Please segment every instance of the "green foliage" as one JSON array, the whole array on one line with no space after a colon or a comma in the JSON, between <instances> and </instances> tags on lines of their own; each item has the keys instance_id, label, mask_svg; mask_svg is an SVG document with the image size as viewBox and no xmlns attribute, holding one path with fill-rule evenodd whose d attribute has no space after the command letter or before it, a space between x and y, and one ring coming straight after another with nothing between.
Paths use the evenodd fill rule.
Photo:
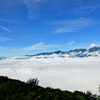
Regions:
<instances>
[{"instance_id":1,"label":"green foliage","mask_svg":"<svg viewBox=\"0 0 100 100\"><path fill-rule=\"evenodd\" d=\"M65 90L67 91L63 91L59 89L54 89L49 87L45 88L42 87L38 85L39 81L36 79L30 79L25 83L26 82L22 82L18 80L9 79L8 77L2 77L4 76L0 77L0 100L100 100L100 96L98 96L93 94L89 91L86 92L88 93L84 93L79 91L72 92Z\"/></svg>"},{"instance_id":2,"label":"green foliage","mask_svg":"<svg viewBox=\"0 0 100 100\"><path fill-rule=\"evenodd\" d=\"M92 93L91 91L87 91L86 95L89 99L90 100L97 100L98 96L93 94Z\"/></svg>"},{"instance_id":3,"label":"green foliage","mask_svg":"<svg viewBox=\"0 0 100 100\"><path fill-rule=\"evenodd\" d=\"M26 83L30 85L36 86L40 83L39 82L37 78L35 79L30 78Z\"/></svg>"}]
</instances>

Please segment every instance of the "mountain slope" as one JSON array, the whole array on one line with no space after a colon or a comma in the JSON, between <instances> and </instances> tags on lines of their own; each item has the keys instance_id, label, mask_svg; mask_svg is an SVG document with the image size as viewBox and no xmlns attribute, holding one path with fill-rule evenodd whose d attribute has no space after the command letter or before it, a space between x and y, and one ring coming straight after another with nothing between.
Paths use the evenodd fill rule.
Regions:
<instances>
[{"instance_id":1,"label":"mountain slope","mask_svg":"<svg viewBox=\"0 0 100 100\"><path fill-rule=\"evenodd\" d=\"M0 76L0 100L100 100L100 97L97 95L90 93L92 92L87 91L87 93L81 92L82 91L77 91L71 92L67 90L63 90L65 91L58 89L60 88L56 89L48 87L45 88L40 86L37 84L35 83L39 80L33 79L31 79L26 82L27 83L18 80L7 78L9 77Z\"/></svg>"},{"instance_id":2,"label":"mountain slope","mask_svg":"<svg viewBox=\"0 0 100 100\"><path fill-rule=\"evenodd\" d=\"M86 48L80 49L76 49L68 51L60 51L60 50L53 52L45 52L33 55L26 55L26 57L34 57L39 59L40 58L49 58L60 57L64 58L68 57L69 58L82 57L100 57L100 46L96 47L94 47L88 48L84 49Z\"/></svg>"}]
</instances>

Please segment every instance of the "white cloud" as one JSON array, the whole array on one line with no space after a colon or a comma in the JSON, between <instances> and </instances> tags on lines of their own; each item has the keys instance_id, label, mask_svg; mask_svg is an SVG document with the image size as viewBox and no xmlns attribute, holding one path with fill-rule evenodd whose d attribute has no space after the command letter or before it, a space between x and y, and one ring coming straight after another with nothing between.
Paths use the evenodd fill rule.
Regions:
<instances>
[{"instance_id":1,"label":"white cloud","mask_svg":"<svg viewBox=\"0 0 100 100\"><path fill-rule=\"evenodd\" d=\"M19 79L23 81L27 81L28 79L32 77L33 78L38 78L39 82L39 85L46 87L59 88L64 90L75 91L75 90L82 91L86 92L88 90L92 92L93 93L98 93L98 87L100 83L100 79L98 78L100 75L100 59L96 58L60 58L51 59L53 58L47 59L37 59L33 58L25 60L17 60L14 58L7 58L9 59L0 60L0 75L4 75L10 77L10 78Z\"/></svg>"},{"instance_id":2,"label":"white cloud","mask_svg":"<svg viewBox=\"0 0 100 100\"><path fill-rule=\"evenodd\" d=\"M40 10L44 8L42 4L44 1L47 1L45 0L24 0L25 5L26 3L26 7L28 10L28 15L30 19L38 19L38 18L40 15L39 11L40 13Z\"/></svg>"},{"instance_id":3,"label":"white cloud","mask_svg":"<svg viewBox=\"0 0 100 100\"><path fill-rule=\"evenodd\" d=\"M0 42L8 41L12 40L12 39L4 37L0 37Z\"/></svg>"},{"instance_id":4,"label":"white cloud","mask_svg":"<svg viewBox=\"0 0 100 100\"><path fill-rule=\"evenodd\" d=\"M3 49L3 47L0 47L0 49Z\"/></svg>"},{"instance_id":5,"label":"white cloud","mask_svg":"<svg viewBox=\"0 0 100 100\"><path fill-rule=\"evenodd\" d=\"M49 44L47 45L43 43L39 43L28 47L17 49L13 50L15 51L19 51L17 50L23 51L36 50L43 50L47 48L52 48L61 46L59 45L51 45Z\"/></svg>"},{"instance_id":6,"label":"white cloud","mask_svg":"<svg viewBox=\"0 0 100 100\"><path fill-rule=\"evenodd\" d=\"M7 50L9 48L7 47L0 47L0 50Z\"/></svg>"},{"instance_id":7,"label":"white cloud","mask_svg":"<svg viewBox=\"0 0 100 100\"><path fill-rule=\"evenodd\" d=\"M0 18L1 21L10 22L8 23L13 23L15 22L7 19Z\"/></svg>"},{"instance_id":8,"label":"white cloud","mask_svg":"<svg viewBox=\"0 0 100 100\"><path fill-rule=\"evenodd\" d=\"M79 48L77 47L75 47L71 49L73 49L74 50Z\"/></svg>"},{"instance_id":9,"label":"white cloud","mask_svg":"<svg viewBox=\"0 0 100 100\"><path fill-rule=\"evenodd\" d=\"M78 18L80 19L70 20L65 20L52 22L50 25L52 25L54 28L54 33L64 33L75 32L88 26L95 24L97 22L95 22L90 18Z\"/></svg>"},{"instance_id":10,"label":"white cloud","mask_svg":"<svg viewBox=\"0 0 100 100\"><path fill-rule=\"evenodd\" d=\"M25 3L27 7L27 9L29 9L33 7L36 6L35 4L39 3L39 2L42 2L40 0L31 0L29 1L29 0L24 0ZM43 1L43 0L42 1Z\"/></svg>"},{"instance_id":11,"label":"white cloud","mask_svg":"<svg viewBox=\"0 0 100 100\"><path fill-rule=\"evenodd\" d=\"M77 14L81 14L84 13L82 14L89 13L90 13L96 10L100 5L100 3L97 3L94 1L95 2L91 1L93 2L89 1L82 2L82 0L78 1L77 2L77 3L75 7L72 11L72 12ZM93 4L96 3L96 5Z\"/></svg>"},{"instance_id":12,"label":"white cloud","mask_svg":"<svg viewBox=\"0 0 100 100\"><path fill-rule=\"evenodd\" d=\"M67 44L69 45L71 45L76 42L74 41L72 41Z\"/></svg>"},{"instance_id":13,"label":"white cloud","mask_svg":"<svg viewBox=\"0 0 100 100\"><path fill-rule=\"evenodd\" d=\"M0 47L0 50L4 49L4 47Z\"/></svg>"},{"instance_id":14,"label":"white cloud","mask_svg":"<svg viewBox=\"0 0 100 100\"><path fill-rule=\"evenodd\" d=\"M2 29L10 33L12 33L10 30L2 26L0 26Z\"/></svg>"},{"instance_id":15,"label":"white cloud","mask_svg":"<svg viewBox=\"0 0 100 100\"><path fill-rule=\"evenodd\" d=\"M54 11L59 12L54 15L51 16L57 16L58 13L69 14L69 13L72 14L88 13L90 13L96 10L100 5L99 1L95 0L97 1L92 1L90 0L82 2L84 1L82 0L58 0L56 3L56 0L23 0L26 5L26 6L28 10L28 14L30 18L35 18L40 17L43 13L44 12L48 11L52 12ZM62 9L63 11L62 13L59 9ZM65 8L66 6L66 10Z\"/></svg>"},{"instance_id":16,"label":"white cloud","mask_svg":"<svg viewBox=\"0 0 100 100\"><path fill-rule=\"evenodd\" d=\"M54 14L56 15L55 16L59 13L67 14L71 13L69 14L76 13L74 14L78 13L79 15L80 11L82 13L92 12L100 6L99 0L95 0L91 2L91 0L86 1L86 0L83 3L83 0L57 0L59 1L53 0L15 0L17 1L12 0L6 1L8 0L1 0L1 2L4 2L0 4L2 5L1 8L3 5L3 11L9 10L8 8L16 7L20 7L18 5L24 4L28 10L28 14L30 18L35 18L39 16L39 17L43 14L45 15L44 11L45 12L53 12L53 11L58 12ZM63 11L62 13L60 10L61 8ZM66 10L65 8L66 6ZM10 14L10 11L9 12Z\"/></svg>"}]
</instances>

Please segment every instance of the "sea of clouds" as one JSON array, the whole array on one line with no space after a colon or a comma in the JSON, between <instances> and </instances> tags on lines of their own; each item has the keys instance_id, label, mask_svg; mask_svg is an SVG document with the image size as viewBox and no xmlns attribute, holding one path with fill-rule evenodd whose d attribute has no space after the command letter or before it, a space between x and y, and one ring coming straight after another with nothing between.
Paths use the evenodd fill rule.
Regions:
<instances>
[{"instance_id":1,"label":"sea of clouds","mask_svg":"<svg viewBox=\"0 0 100 100\"><path fill-rule=\"evenodd\" d=\"M26 81L31 78L38 78L39 82L39 85L46 87L59 88L63 90L76 91L74 90L82 91L86 92L88 90L92 92L93 93L100 94L98 93L98 89L100 82L100 77L99 79L100 73L100 59L99 57L81 58L57 58L59 57L44 59L37 59L33 57L29 59L17 59L13 57L11 58L0 60L0 75L5 76L7 76L14 79L18 79L24 81Z\"/></svg>"}]
</instances>

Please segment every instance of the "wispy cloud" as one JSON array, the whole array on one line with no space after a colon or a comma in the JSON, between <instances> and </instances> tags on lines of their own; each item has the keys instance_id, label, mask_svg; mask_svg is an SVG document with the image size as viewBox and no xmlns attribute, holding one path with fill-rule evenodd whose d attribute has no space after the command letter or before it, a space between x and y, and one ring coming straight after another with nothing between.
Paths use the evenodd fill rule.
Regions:
<instances>
[{"instance_id":1,"label":"wispy cloud","mask_svg":"<svg viewBox=\"0 0 100 100\"><path fill-rule=\"evenodd\" d=\"M8 10L9 10L9 13L13 13L8 9L9 8L15 7L13 6L19 7L18 5L24 4L24 8L26 4L26 9L28 9L28 16L31 18L36 18L41 16L42 15L46 15L47 17L47 14L51 15L52 13L52 16L57 16L58 13L63 13L64 16L66 13L69 14L73 14L73 13L75 14L91 12L95 11L99 6L100 8L100 3L99 3L100 1L98 0L90 1L92 0L57 0L59 1L53 0L18 0L14 1L12 0L6 1L8 0L3 0L0 2L4 2L0 4L4 7L1 9L4 9L0 12L4 11L5 13L5 9L8 13L7 9Z\"/></svg>"},{"instance_id":2,"label":"wispy cloud","mask_svg":"<svg viewBox=\"0 0 100 100\"><path fill-rule=\"evenodd\" d=\"M13 23L15 22L7 19L0 18L1 21L10 22L8 23Z\"/></svg>"},{"instance_id":3,"label":"wispy cloud","mask_svg":"<svg viewBox=\"0 0 100 100\"><path fill-rule=\"evenodd\" d=\"M55 45L47 44L47 45L43 43L39 43L28 47L17 49L18 48L12 50L15 51L24 51L37 50L43 50L49 48L60 47L60 45Z\"/></svg>"},{"instance_id":4,"label":"wispy cloud","mask_svg":"<svg viewBox=\"0 0 100 100\"><path fill-rule=\"evenodd\" d=\"M27 0L24 0L25 5L26 3L26 7L28 10L28 14L29 18L33 19L37 19L37 18L39 15L39 10L42 8L40 6L44 0L29 0L31 1Z\"/></svg>"},{"instance_id":5,"label":"wispy cloud","mask_svg":"<svg viewBox=\"0 0 100 100\"><path fill-rule=\"evenodd\" d=\"M7 47L0 47L0 50L7 50L9 48Z\"/></svg>"},{"instance_id":6,"label":"wispy cloud","mask_svg":"<svg viewBox=\"0 0 100 100\"><path fill-rule=\"evenodd\" d=\"M80 19L70 20L65 20L52 22L52 24L51 24L54 28L53 34L54 33L64 33L75 32L86 27L91 25L96 24L96 21L95 21L90 18L78 18Z\"/></svg>"},{"instance_id":7,"label":"wispy cloud","mask_svg":"<svg viewBox=\"0 0 100 100\"><path fill-rule=\"evenodd\" d=\"M71 45L76 42L74 41L72 41L67 44L69 45Z\"/></svg>"},{"instance_id":8,"label":"wispy cloud","mask_svg":"<svg viewBox=\"0 0 100 100\"><path fill-rule=\"evenodd\" d=\"M6 31L10 33L12 33L10 30L2 26L0 26L0 28L1 28Z\"/></svg>"},{"instance_id":9,"label":"wispy cloud","mask_svg":"<svg viewBox=\"0 0 100 100\"><path fill-rule=\"evenodd\" d=\"M70 14L81 14L79 13L83 14L86 13L90 13L94 11L98 8L100 7L100 1L98 0L93 0L95 1L87 0L89 1L85 0L58 0L56 3L56 0L24 0L24 4L25 3L28 10L28 14L30 18L35 18L40 17L42 14L46 14L42 12L45 12L50 11L48 14L51 12L51 13L55 11L57 11L59 14L60 12L63 13L65 16L67 12L68 16ZM52 16L56 16L57 14L58 13L54 14L54 12ZM64 12L61 12L62 11Z\"/></svg>"},{"instance_id":10,"label":"wispy cloud","mask_svg":"<svg viewBox=\"0 0 100 100\"><path fill-rule=\"evenodd\" d=\"M73 8L73 13L79 14L79 13L83 14L81 13L90 13L94 11L100 7L100 0L96 0L92 1L90 0L86 1L80 0L81 1L77 0L76 1L76 5L74 9Z\"/></svg>"},{"instance_id":11,"label":"wispy cloud","mask_svg":"<svg viewBox=\"0 0 100 100\"><path fill-rule=\"evenodd\" d=\"M8 41L12 40L12 39L4 37L0 37L0 42Z\"/></svg>"}]
</instances>

